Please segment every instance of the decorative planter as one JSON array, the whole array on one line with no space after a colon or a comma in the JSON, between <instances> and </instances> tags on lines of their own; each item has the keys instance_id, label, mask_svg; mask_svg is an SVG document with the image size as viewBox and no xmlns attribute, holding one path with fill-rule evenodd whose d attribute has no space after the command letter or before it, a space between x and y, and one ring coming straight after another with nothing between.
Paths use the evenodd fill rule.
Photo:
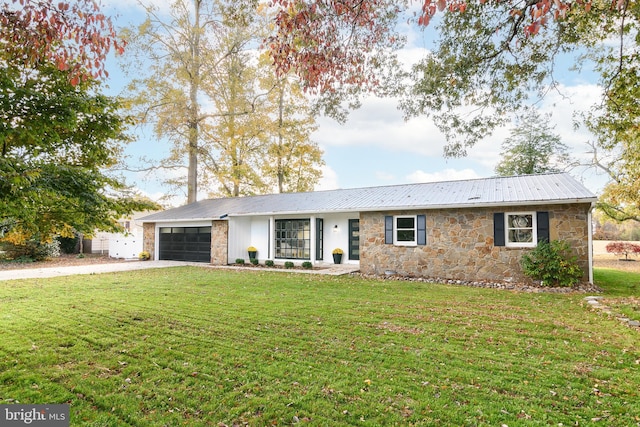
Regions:
<instances>
[{"instance_id":1,"label":"decorative planter","mask_svg":"<svg viewBox=\"0 0 640 427\"><path fill-rule=\"evenodd\" d=\"M257 256L257 251L248 251L249 257L251 259L255 259Z\"/></svg>"},{"instance_id":2,"label":"decorative planter","mask_svg":"<svg viewBox=\"0 0 640 427\"><path fill-rule=\"evenodd\" d=\"M333 254L333 260L335 264L341 264L343 254Z\"/></svg>"}]
</instances>

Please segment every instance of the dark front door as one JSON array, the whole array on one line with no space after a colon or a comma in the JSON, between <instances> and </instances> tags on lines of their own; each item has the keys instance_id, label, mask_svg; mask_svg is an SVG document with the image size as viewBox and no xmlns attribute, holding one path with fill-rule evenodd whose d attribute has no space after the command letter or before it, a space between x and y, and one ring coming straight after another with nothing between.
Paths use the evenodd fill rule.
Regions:
<instances>
[{"instance_id":1,"label":"dark front door","mask_svg":"<svg viewBox=\"0 0 640 427\"><path fill-rule=\"evenodd\" d=\"M200 262L211 263L211 227L162 227L159 231L159 260L170 260Z\"/></svg>"},{"instance_id":2,"label":"dark front door","mask_svg":"<svg viewBox=\"0 0 640 427\"><path fill-rule=\"evenodd\" d=\"M348 260L360 260L359 245L359 219L349 219L349 241Z\"/></svg>"}]
</instances>

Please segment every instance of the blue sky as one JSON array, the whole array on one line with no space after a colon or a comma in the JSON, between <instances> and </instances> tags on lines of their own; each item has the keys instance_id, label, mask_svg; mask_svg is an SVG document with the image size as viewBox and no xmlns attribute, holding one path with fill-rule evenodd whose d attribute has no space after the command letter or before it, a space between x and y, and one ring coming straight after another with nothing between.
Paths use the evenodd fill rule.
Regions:
<instances>
[{"instance_id":1,"label":"blue sky","mask_svg":"<svg viewBox=\"0 0 640 427\"><path fill-rule=\"evenodd\" d=\"M443 158L444 137L427 116L404 121L395 99L378 99L372 97L364 100L362 108L351 113L347 122L343 125L324 117L318 119L319 129L312 137L324 151L325 166L322 178L316 189L320 190L487 177L494 175L494 169L499 160L502 141L509 136L509 128L501 129L469 150L466 158L449 159ZM573 129L573 114L581 108L587 108L597 102L599 90L591 73L566 71L563 75L561 93L551 92L540 105L542 113L551 113L555 131L570 148L571 154L587 162L590 157L586 143L590 137L584 130ZM129 145L125 152L131 165L136 165L140 156L159 158L168 151L168 145L159 140L148 130L136 129L137 140ZM135 0L105 0L105 12L113 17L116 25L126 25L137 22L144 17ZM135 185L142 193L156 200L168 191L161 185L162 177L156 174L141 174L127 173L126 177L129 184ZM428 36L420 34L410 36L411 44L401 54L401 58L408 63L421 57L427 48ZM592 170L578 169L571 173L597 194L606 182L605 176ZM118 68L117 62L112 59L108 63L110 94L118 94L124 87L126 80ZM176 205L184 203L184 194L171 201ZM167 0L155 0L159 7L166 7ZM207 197L201 193L199 198Z\"/></svg>"}]
</instances>

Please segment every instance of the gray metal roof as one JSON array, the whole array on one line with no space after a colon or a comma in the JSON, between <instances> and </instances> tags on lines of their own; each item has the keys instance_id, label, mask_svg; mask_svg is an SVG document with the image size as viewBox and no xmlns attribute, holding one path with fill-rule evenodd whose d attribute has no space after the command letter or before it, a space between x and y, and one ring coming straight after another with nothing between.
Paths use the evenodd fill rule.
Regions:
<instances>
[{"instance_id":1,"label":"gray metal roof","mask_svg":"<svg viewBox=\"0 0 640 427\"><path fill-rule=\"evenodd\" d=\"M547 174L506 177L386 186L298 193L288 193L230 198L209 199L161 212L142 218L142 222L150 222L216 219L232 216L283 214L300 214L421 209L457 208L572 203L593 203L598 199L592 192L566 173Z\"/></svg>"}]
</instances>

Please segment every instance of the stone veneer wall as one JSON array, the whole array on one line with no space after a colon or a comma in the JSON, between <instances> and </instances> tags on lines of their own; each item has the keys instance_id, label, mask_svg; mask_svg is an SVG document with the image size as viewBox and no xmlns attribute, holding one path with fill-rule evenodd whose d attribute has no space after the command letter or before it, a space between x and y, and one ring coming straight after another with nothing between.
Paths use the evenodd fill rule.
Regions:
<instances>
[{"instance_id":1,"label":"stone veneer wall","mask_svg":"<svg viewBox=\"0 0 640 427\"><path fill-rule=\"evenodd\" d=\"M143 250L149 252L151 260L155 260L155 223L143 223Z\"/></svg>"},{"instance_id":2,"label":"stone veneer wall","mask_svg":"<svg viewBox=\"0 0 640 427\"><path fill-rule=\"evenodd\" d=\"M212 221L211 240L211 264L216 265L228 265L228 221Z\"/></svg>"},{"instance_id":3,"label":"stone veneer wall","mask_svg":"<svg viewBox=\"0 0 640 427\"><path fill-rule=\"evenodd\" d=\"M531 282L521 273L520 260L522 254L528 252L529 248L494 247L493 224L493 213L501 212L549 211L551 240L565 240L571 245L584 273L584 281L588 280L589 257L588 252L588 215L590 204L570 205L528 206L505 208L491 208L382 212L367 212L360 215L361 273L383 275L388 269L401 275L471 281L481 280ZM409 215L426 214L427 242L425 246L404 247L384 243L384 215Z\"/></svg>"}]
</instances>

